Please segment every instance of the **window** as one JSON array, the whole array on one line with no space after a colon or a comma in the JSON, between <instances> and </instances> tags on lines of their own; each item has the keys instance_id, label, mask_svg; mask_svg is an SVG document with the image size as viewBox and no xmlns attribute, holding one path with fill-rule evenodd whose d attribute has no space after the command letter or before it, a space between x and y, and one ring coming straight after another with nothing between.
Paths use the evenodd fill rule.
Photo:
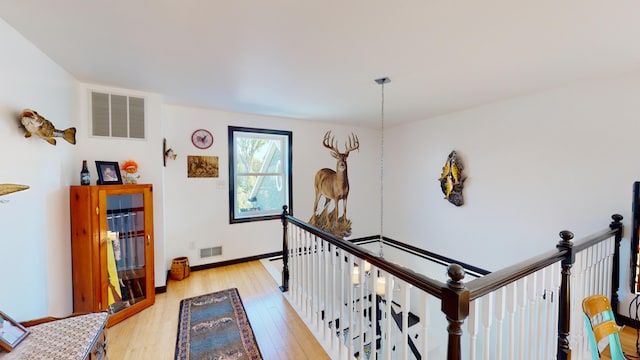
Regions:
<instances>
[{"instance_id":1,"label":"window","mask_svg":"<svg viewBox=\"0 0 640 360\"><path fill-rule=\"evenodd\" d=\"M238 127L228 127L229 146L229 175L230 223L275 219L279 218L282 211L282 206L287 205L291 213L292 195L291 185L292 181L291 165L292 161L292 132L273 130Z\"/></svg>"},{"instance_id":2,"label":"window","mask_svg":"<svg viewBox=\"0 0 640 360\"><path fill-rule=\"evenodd\" d=\"M631 249L630 250L630 277L631 293L638 294L640 293L640 259L639 255L640 251L640 182L636 181L633 185L632 216L632 220L631 222L632 226L630 240Z\"/></svg>"}]
</instances>

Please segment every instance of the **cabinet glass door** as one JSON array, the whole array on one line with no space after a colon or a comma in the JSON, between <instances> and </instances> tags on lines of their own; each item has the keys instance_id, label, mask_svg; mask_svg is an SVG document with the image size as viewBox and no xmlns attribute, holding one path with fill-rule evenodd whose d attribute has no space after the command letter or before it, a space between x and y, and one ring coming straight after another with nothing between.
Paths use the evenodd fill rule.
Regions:
<instances>
[{"instance_id":1,"label":"cabinet glass door","mask_svg":"<svg viewBox=\"0 0 640 360\"><path fill-rule=\"evenodd\" d=\"M143 300L147 297L146 291L147 287L145 256L145 244L146 240L144 204L144 194L138 193L136 194L129 194L107 195L107 261L108 283L108 306L110 313L117 313Z\"/></svg>"}]
</instances>

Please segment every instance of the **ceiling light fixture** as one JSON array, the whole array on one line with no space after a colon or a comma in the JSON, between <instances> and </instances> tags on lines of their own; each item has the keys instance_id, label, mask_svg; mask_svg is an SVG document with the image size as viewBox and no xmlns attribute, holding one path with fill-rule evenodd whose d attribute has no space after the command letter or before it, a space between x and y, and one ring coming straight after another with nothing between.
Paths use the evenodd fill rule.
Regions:
<instances>
[{"instance_id":1,"label":"ceiling light fixture","mask_svg":"<svg viewBox=\"0 0 640 360\"><path fill-rule=\"evenodd\" d=\"M384 192L383 182L384 168L384 85L391 82L389 77L385 77L373 80L378 84L381 85L381 148L380 171L380 237L379 241L380 243L380 247L379 256L383 258L383 235L384 233L383 220Z\"/></svg>"}]
</instances>

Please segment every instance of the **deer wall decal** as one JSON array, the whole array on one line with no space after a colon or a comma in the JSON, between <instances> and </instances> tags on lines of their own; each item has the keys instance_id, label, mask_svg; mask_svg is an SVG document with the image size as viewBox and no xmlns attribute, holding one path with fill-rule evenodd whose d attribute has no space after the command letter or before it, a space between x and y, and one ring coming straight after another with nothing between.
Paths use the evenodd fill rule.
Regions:
<instances>
[{"instance_id":1,"label":"deer wall decal","mask_svg":"<svg viewBox=\"0 0 640 360\"><path fill-rule=\"evenodd\" d=\"M336 170L325 168L318 171L315 176L315 191L314 214L317 214L318 203L322 195L325 197L325 201L324 208L326 208L332 199L334 202L334 219L336 223L339 217L338 208L339 199L343 201L343 216L346 220L347 210L347 199L349 191L349 186L347 168L347 157L351 151L359 149L359 141L357 136L352 133L345 145L345 152L341 153L336 146L334 138L331 134L331 131L327 131L323 138L323 146L331 151L331 156L337 159ZM327 221L329 216L327 212Z\"/></svg>"}]
</instances>

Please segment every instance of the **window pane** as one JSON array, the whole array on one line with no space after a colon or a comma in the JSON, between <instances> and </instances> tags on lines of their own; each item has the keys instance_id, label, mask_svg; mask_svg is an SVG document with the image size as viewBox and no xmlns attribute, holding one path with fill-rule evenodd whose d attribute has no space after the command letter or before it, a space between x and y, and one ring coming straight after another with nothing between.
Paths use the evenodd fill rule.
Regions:
<instances>
[{"instance_id":1,"label":"window pane","mask_svg":"<svg viewBox=\"0 0 640 360\"><path fill-rule=\"evenodd\" d=\"M250 173L261 172L265 159L267 151L270 146L270 142L264 139L248 137L245 135L240 135L236 137L235 147L236 157L236 171L240 173Z\"/></svg>"},{"instance_id":2,"label":"window pane","mask_svg":"<svg viewBox=\"0 0 640 360\"><path fill-rule=\"evenodd\" d=\"M279 175L273 176L239 176L237 179L236 197L238 212L243 213L261 211L266 211L270 212L275 211L279 213L285 203L283 181L283 177Z\"/></svg>"},{"instance_id":3,"label":"window pane","mask_svg":"<svg viewBox=\"0 0 640 360\"><path fill-rule=\"evenodd\" d=\"M282 153L280 149L282 148L281 141L272 141L271 144L274 150L274 154L268 160L266 172L271 173L282 173L283 171L281 164Z\"/></svg>"}]
</instances>

